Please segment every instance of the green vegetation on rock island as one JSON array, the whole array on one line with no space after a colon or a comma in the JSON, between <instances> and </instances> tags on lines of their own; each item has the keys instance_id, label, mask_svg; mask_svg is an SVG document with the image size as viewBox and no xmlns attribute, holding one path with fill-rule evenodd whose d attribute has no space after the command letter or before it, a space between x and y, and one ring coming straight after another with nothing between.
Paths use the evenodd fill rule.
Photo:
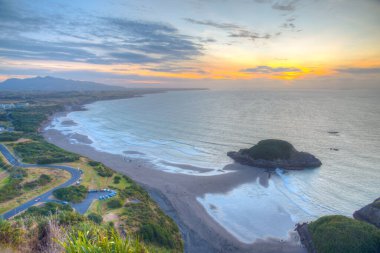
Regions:
<instances>
[{"instance_id":1,"label":"green vegetation on rock island","mask_svg":"<svg viewBox=\"0 0 380 253\"><path fill-rule=\"evenodd\" d=\"M312 237L313 243L317 252L330 253L380 253L380 229L378 229L374 226L364 222L356 220L344 216L336 215L331 216L324 216L313 222L308 225L308 229Z\"/></svg>"},{"instance_id":2,"label":"green vegetation on rock island","mask_svg":"<svg viewBox=\"0 0 380 253\"><path fill-rule=\"evenodd\" d=\"M283 159L289 159L292 153L295 149L292 144L286 141L280 140L270 139L266 139L268 140L263 140L258 142L257 144L250 148L245 151L248 155L254 159L260 159L274 161L272 160Z\"/></svg>"}]
</instances>

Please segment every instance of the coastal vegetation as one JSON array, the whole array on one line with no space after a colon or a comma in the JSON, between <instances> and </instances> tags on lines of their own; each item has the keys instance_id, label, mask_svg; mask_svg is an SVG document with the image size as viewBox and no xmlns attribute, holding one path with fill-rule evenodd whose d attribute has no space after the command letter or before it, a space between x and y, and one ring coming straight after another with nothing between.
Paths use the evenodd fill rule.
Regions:
<instances>
[{"instance_id":1,"label":"coastal vegetation","mask_svg":"<svg viewBox=\"0 0 380 253\"><path fill-rule=\"evenodd\" d=\"M107 202L107 206L112 209L118 208L122 207L122 203L120 199L112 199Z\"/></svg>"},{"instance_id":2,"label":"coastal vegetation","mask_svg":"<svg viewBox=\"0 0 380 253\"><path fill-rule=\"evenodd\" d=\"M87 218L97 224L101 224L103 221L103 217L100 215L95 213L91 213L87 215Z\"/></svg>"},{"instance_id":3,"label":"coastal vegetation","mask_svg":"<svg viewBox=\"0 0 380 253\"><path fill-rule=\"evenodd\" d=\"M21 131L25 133L29 133L36 132L42 123L44 121L51 115L55 112L63 109L62 105L57 105L53 104L55 105L33 106L22 108L16 108L9 111L9 117L11 118L13 126L16 131Z\"/></svg>"},{"instance_id":4,"label":"coastal vegetation","mask_svg":"<svg viewBox=\"0 0 380 253\"><path fill-rule=\"evenodd\" d=\"M23 185L24 190L30 190L35 188L39 186L44 186L51 182L52 180L52 179L49 175L43 174L41 174L38 179L31 181L27 182L24 184Z\"/></svg>"},{"instance_id":5,"label":"coastal vegetation","mask_svg":"<svg viewBox=\"0 0 380 253\"><path fill-rule=\"evenodd\" d=\"M94 161L89 161L88 164L94 168L97 172L99 176L106 177L112 177L114 173L113 172L113 171L105 166L101 163Z\"/></svg>"},{"instance_id":6,"label":"coastal vegetation","mask_svg":"<svg viewBox=\"0 0 380 253\"><path fill-rule=\"evenodd\" d=\"M65 188L61 188L53 191L53 196L58 199L61 200L74 203L79 203L83 201L87 196L88 192L88 190L85 186L81 185L77 186L70 186Z\"/></svg>"},{"instance_id":7,"label":"coastal vegetation","mask_svg":"<svg viewBox=\"0 0 380 253\"><path fill-rule=\"evenodd\" d=\"M330 253L380 253L380 229L378 229L374 226L364 222L356 220L344 216L336 215L331 216L325 216L309 224L308 229L312 237L313 242L317 252Z\"/></svg>"},{"instance_id":8,"label":"coastal vegetation","mask_svg":"<svg viewBox=\"0 0 380 253\"><path fill-rule=\"evenodd\" d=\"M22 137L23 135L22 133L18 132L5 132L0 134L0 142L3 142L16 141Z\"/></svg>"},{"instance_id":9,"label":"coastal vegetation","mask_svg":"<svg viewBox=\"0 0 380 253\"><path fill-rule=\"evenodd\" d=\"M41 206L33 206L27 209L24 213L19 216L23 218L30 217L42 217L40 216L47 217L58 213L67 212L72 212L73 208L69 205L64 205L57 203L52 202L48 202Z\"/></svg>"},{"instance_id":10,"label":"coastal vegetation","mask_svg":"<svg viewBox=\"0 0 380 253\"><path fill-rule=\"evenodd\" d=\"M23 142L11 145L18 156L22 158L23 162L34 164L48 164L55 163L72 162L78 160L80 156L64 150L42 140L37 141Z\"/></svg>"}]
</instances>

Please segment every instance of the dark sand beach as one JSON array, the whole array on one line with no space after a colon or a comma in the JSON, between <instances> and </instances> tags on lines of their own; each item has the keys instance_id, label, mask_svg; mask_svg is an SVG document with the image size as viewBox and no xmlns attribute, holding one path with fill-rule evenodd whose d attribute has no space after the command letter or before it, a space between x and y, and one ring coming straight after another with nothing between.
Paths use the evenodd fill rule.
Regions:
<instances>
[{"instance_id":1,"label":"dark sand beach","mask_svg":"<svg viewBox=\"0 0 380 253\"><path fill-rule=\"evenodd\" d=\"M206 193L224 193L243 183L250 182L258 180L264 187L268 182L269 173L261 169L254 169L236 164L227 165L223 170L231 172L214 176L196 176L170 173L164 172L154 168L154 165L146 161L137 159L126 159L121 155L115 155L98 151L88 145L71 143L68 137L63 135L59 131L50 129L42 132L47 141L65 149L82 155L101 162L117 171L130 177L148 190L151 196L161 207L168 215L172 217L179 226L184 238L186 252L196 252L200 253L205 252L271 252L276 253L285 252L294 253L307 251L298 244L298 238L295 233L290 238L287 242L274 238L261 239L257 240L252 244L246 244L241 242L227 231L210 216L204 208L196 199ZM80 135L80 139L87 140L88 138Z\"/></svg>"}]
</instances>

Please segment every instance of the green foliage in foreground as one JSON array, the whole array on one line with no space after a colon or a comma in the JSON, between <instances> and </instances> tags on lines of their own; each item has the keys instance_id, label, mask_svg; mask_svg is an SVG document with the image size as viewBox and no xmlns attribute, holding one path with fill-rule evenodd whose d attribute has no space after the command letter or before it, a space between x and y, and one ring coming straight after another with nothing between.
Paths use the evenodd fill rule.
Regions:
<instances>
[{"instance_id":1,"label":"green foliage in foreground","mask_svg":"<svg viewBox=\"0 0 380 253\"><path fill-rule=\"evenodd\" d=\"M255 145L245 151L250 156L255 159L273 160L280 159L288 159L293 151L294 151L294 147L289 142L281 140L272 139L269 139L260 141Z\"/></svg>"},{"instance_id":2,"label":"green foliage in foreground","mask_svg":"<svg viewBox=\"0 0 380 253\"><path fill-rule=\"evenodd\" d=\"M55 203L48 203L41 207L34 207L32 212L29 208L26 213L11 220L7 221L0 220L0 249L10 248L16 250L11 252L36 253L54 252L79 253L143 253L154 252L158 253L177 252L159 246L142 243L131 233L127 233L125 238L121 236L114 228L108 224L101 223L101 224L94 223L91 219L79 214L72 210L68 210L68 206Z\"/></svg>"},{"instance_id":3,"label":"green foliage in foreground","mask_svg":"<svg viewBox=\"0 0 380 253\"><path fill-rule=\"evenodd\" d=\"M373 226L364 222L356 220L344 216L334 215L332 216L325 216L309 224L308 228L312 236L317 252L330 253L380 253L380 230Z\"/></svg>"},{"instance_id":4,"label":"green foliage in foreground","mask_svg":"<svg viewBox=\"0 0 380 253\"><path fill-rule=\"evenodd\" d=\"M2 248L1 245L18 245L23 239L22 237L24 233L23 232L19 227L12 226L10 222L0 219L0 248Z\"/></svg>"},{"instance_id":5,"label":"green foliage in foreground","mask_svg":"<svg viewBox=\"0 0 380 253\"><path fill-rule=\"evenodd\" d=\"M61 188L53 191L53 196L60 200L76 203L80 203L81 202L86 198L88 193L88 189L85 186L81 185L79 186L70 186L65 188Z\"/></svg>"},{"instance_id":6,"label":"green foliage in foreground","mask_svg":"<svg viewBox=\"0 0 380 253\"><path fill-rule=\"evenodd\" d=\"M103 230L97 229L93 229L85 232L78 230L80 231L71 232L68 236L67 241L60 242L63 247L67 253L146 253L148 252L142 244L137 240L134 241L122 239L119 234L117 234L113 229L110 233Z\"/></svg>"},{"instance_id":7,"label":"green foliage in foreground","mask_svg":"<svg viewBox=\"0 0 380 253\"><path fill-rule=\"evenodd\" d=\"M18 156L20 156L24 162L28 163L37 164L48 164L55 163L72 162L78 160L80 156L66 151L56 146L41 140L37 142L31 142L19 143L14 145L14 149Z\"/></svg>"},{"instance_id":8,"label":"green foliage in foreground","mask_svg":"<svg viewBox=\"0 0 380 253\"><path fill-rule=\"evenodd\" d=\"M88 164L94 168L97 172L98 175L102 177L112 177L113 175L113 171L109 168L108 168L101 163L99 162L93 161L89 161Z\"/></svg>"}]
</instances>

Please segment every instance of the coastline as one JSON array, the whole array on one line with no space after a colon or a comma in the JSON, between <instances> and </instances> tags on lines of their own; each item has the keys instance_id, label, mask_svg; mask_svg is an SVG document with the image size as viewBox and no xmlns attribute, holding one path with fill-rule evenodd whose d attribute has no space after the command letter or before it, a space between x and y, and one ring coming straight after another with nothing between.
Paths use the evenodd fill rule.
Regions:
<instances>
[{"instance_id":1,"label":"coastline","mask_svg":"<svg viewBox=\"0 0 380 253\"><path fill-rule=\"evenodd\" d=\"M137 159L125 160L123 156L98 151L87 145L70 143L67 137L56 130L44 130L55 118L66 114L72 111L83 110L83 105L79 106L71 107L50 117L48 121L43 124L41 131L46 140L60 147L103 163L115 170L130 177L145 188L153 199L158 203L162 210L174 220L180 228L185 244L185 252L289 252L307 252L294 241L284 241L274 238L260 239L251 244L241 242L233 236L210 216L202 205L195 199L207 193L225 193L243 183L258 180L263 184L268 183L268 174L265 170L248 168L237 164L229 164L223 169L235 172L214 176L204 177L163 172L154 168L149 162Z\"/></svg>"}]
</instances>

